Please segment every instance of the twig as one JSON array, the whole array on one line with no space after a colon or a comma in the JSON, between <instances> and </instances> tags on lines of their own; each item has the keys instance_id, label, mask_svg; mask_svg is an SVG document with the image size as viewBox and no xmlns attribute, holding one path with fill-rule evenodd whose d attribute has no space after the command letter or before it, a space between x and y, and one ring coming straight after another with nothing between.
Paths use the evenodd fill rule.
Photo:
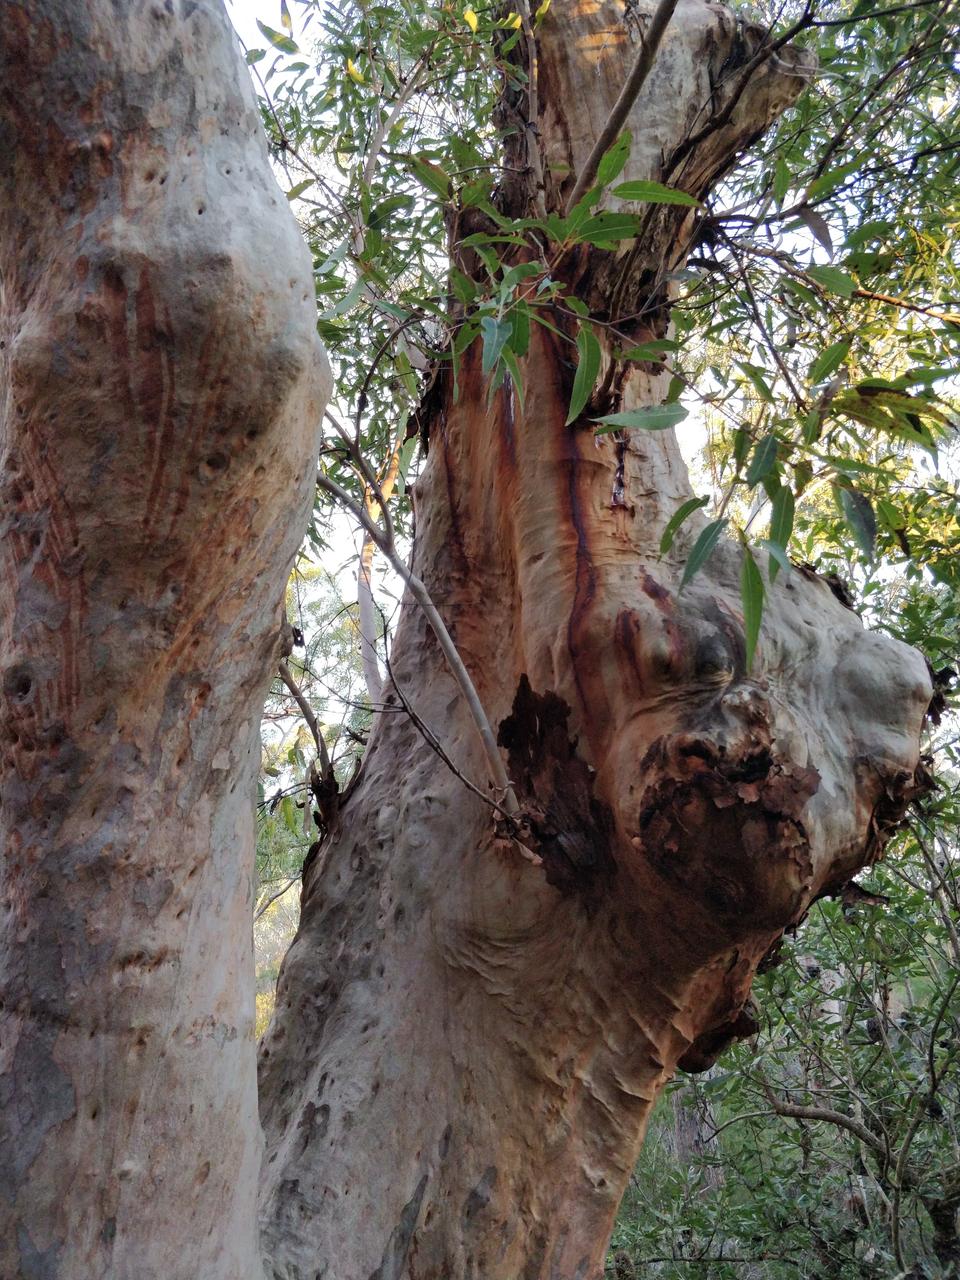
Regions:
<instances>
[{"instance_id":1,"label":"twig","mask_svg":"<svg viewBox=\"0 0 960 1280\"><path fill-rule=\"evenodd\" d=\"M291 877L283 886L283 887L271 895L263 905L256 910L254 917L254 923L260 919L273 902L284 895L300 878L299 871L295 876Z\"/></svg>"},{"instance_id":2,"label":"twig","mask_svg":"<svg viewBox=\"0 0 960 1280\"><path fill-rule=\"evenodd\" d=\"M617 137L650 71L667 26L674 13L678 0L659 0L648 30L642 37L640 49L635 62L603 128L581 169L564 211L568 214L589 188L597 172L600 161Z\"/></svg>"},{"instance_id":3,"label":"twig","mask_svg":"<svg viewBox=\"0 0 960 1280\"><path fill-rule=\"evenodd\" d=\"M296 683L285 661L280 661L278 668L280 677L294 698L301 711L314 739L321 764L321 771L324 779L331 776L332 768L326 745L322 736L316 716L309 703Z\"/></svg>"},{"instance_id":4,"label":"twig","mask_svg":"<svg viewBox=\"0 0 960 1280\"><path fill-rule=\"evenodd\" d=\"M519 814L520 806L508 777L490 724L471 678L442 618L436 608L425 585L397 552L394 540L392 522L386 502L380 504L384 527L377 524L363 507L335 481L319 472L317 476L318 487L333 497L354 516L384 554L421 609L434 632L452 674L465 700L481 741L495 789L499 796L501 806L510 817ZM382 496L376 478L358 450L354 450L351 441L344 435L345 441L367 482L378 496Z\"/></svg>"}]
</instances>

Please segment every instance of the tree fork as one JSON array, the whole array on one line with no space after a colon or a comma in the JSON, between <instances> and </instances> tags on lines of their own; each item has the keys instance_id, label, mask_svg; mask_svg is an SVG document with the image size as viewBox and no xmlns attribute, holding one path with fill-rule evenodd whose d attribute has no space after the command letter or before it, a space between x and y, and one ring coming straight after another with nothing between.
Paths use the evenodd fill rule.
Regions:
<instances>
[{"instance_id":1,"label":"tree fork","mask_svg":"<svg viewBox=\"0 0 960 1280\"><path fill-rule=\"evenodd\" d=\"M256 1114L251 916L254 792L262 701L278 656L283 588L312 500L318 430L330 378L317 340L310 258L272 176L252 90L221 3L181 0L119 6L107 0L1 0L0 28L0 673L2 677L0 967L0 1275L68 1280L255 1280L262 1275L254 1212L261 1143Z\"/></svg>"},{"instance_id":2,"label":"tree fork","mask_svg":"<svg viewBox=\"0 0 960 1280\"><path fill-rule=\"evenodd\" d=\"M498 1280L594 1280L655 1096L679 1064L702 1070L729 1040L754 1026L745 1006L755 968L784 928L876 856L912 792L929 681L920 655L863 628L824 583L794 572L771 585L756 665L746 672L739 586L742 549L724 543L690 586L678 590L684 560L701 525L689 520L667 556L658 554L663 527L691 489L671 431L596 439L588 421L565 426L573 365L563 340L534 324L524 368L523 407L506 383L489 404L478 349L463 355L458 401L442 379L426 411L430 454L417 486L413 571L437 604L499 738L539 862L513 857L488 814L403 715L379 716L359 778L304 883L301 924L280 976L276 1016L261 1050L261 1112L268 1146L260 1204L268 1274L276 1280L409 1277ZM680 155L669 181L700 198L794 98L811 73L812 59L703 0L680 0L627 122L633 147L621 180L666 180L664 166ZM548 211L561 212L636 60L636 40L618 3L552 5L536 30L538 133ZM625 255L576 248L559 269L595 317L610 318L615 293L637 340L664 334L670 298L667 275L684 261L694 215L670 206L647 216L645 235ZM390 660L392 678L423 723L444 728L444 745L464 777L484 776L484 754L465 704L420 609L408 598ZM616 384L622 409L661 402L669 375L631 366ZM512 178L500 191L505 209L527 216L537 192ZM508 169L525 169L530 130L515 128L505 141ZM504 119L524 118L523 102L510 102Z\"/></svg>"}]
</instances>

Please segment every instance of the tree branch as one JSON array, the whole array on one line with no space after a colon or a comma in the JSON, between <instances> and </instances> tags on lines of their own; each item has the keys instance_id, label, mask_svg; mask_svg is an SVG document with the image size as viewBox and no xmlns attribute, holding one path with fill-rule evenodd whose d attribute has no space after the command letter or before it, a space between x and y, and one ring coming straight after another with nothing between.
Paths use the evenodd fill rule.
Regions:
<instances>
[{"instance_id":1,"label":"tree branch","mask_svg":"<svg viewBox=\"0 0 960 1280\"><path fill-rule=\"evenodd\" d=\"M659 0L648 30L643 36L636 60L605 124L583 166L566 205L565 213L569 213L590 187L596 175L601 159L616 139L650 71L663 36L677 6L678 0Z\"/></svg>"}]
</instances>

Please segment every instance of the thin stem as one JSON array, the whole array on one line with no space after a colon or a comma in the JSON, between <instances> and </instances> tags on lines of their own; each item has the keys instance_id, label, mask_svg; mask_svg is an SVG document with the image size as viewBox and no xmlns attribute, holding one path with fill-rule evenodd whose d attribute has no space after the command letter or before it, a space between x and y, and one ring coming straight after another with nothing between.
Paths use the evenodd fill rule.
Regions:
<instances>
[{"instance_id":1,"label":"thin stem","mask_svg":"<svg viewBox=\"0 0 960 1280\"><path fill-rule=\"evenodd\" d=\"M602 130L582 167L567 203L565 212L569 213L590 187L596 175L601 159L616 139L652 68L659 46L679 0L659 0L648 30L643 36L637 58Z\"/></svg>"},{"instance_id":2,"label":"thin stem","mask_svg":"<svg viewBox=\"0 0 960 1280\"><path fill-rule=\"evenodd\" d=\"M332 770L330 759L315 713L294 679L286 662L280 661L278 668L281 679L294 698L309 728L314 739L321 765L322 777L327 778L331 776Z\"/></svg>"}]
</instances>

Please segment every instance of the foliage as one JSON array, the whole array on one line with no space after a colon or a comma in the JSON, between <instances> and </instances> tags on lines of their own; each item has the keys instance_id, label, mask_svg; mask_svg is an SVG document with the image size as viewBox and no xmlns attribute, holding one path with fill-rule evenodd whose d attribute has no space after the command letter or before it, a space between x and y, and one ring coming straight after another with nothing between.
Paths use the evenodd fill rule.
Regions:
<instances>
[{"instance_id":1,"label":"foliage","mask_svg":"<svg viewBox=\"0 0 960 1280\"><path fill-rule=\"evenodd\" d=\"M501 93L522 88L525 76L518 16L498 7L300 0L247 56L260 84L265 125L314 256L320 331L332 355L336 379L334 418L363 454L369 474L415 470L419 443L411 416L436 373L478 342L491 392L509 378L521 397L531 326L550 326L575 366L567 421L611 432L705 427L704 496L683 504L662 535L665 554L692 513L705 507L710 521L690 547L683 582L691 581L721 537L737 535L745 545L742 593L750 649L759 641L767 585L801 561L843 580L871 621L924 650L935 669L959 668L960 510L953 459L960 325L956 245L960 123L958 28L948 2L794 1L742 13L817 49L819 74L779 123L696 211L687 265L668 280L675 297L670 335L638 344L619 329L617 314L595 315L562 282L555 263L576 244L613 252L631 247L648 204L695 199L667 184L618 184L630 138L623 134L601 160L594 188L567 214L510 207L497 126ZM611 1271L669 1276L946 1276L950 1264L933 1222L958 1170L957 818L959 806L954 726L941 743L941 786L869 885L890 904L821 902L757 989L764 1022L759 1041L736 1048L704 1081L679 1083L663 1103L617 1226ZM294 802L309 763L281 698L286 727L273 747L261 810L263 859L280 877L295 873L309 840ZM673 370L665 404L623 414L597 410L595 390L605 350L622 362ZM320 656L356 672L356 639L329 596L307 629L314 648L297 672L311 701L323 703ZM358 501L369 500L369 481L333 434L323 454L325 471ZM310 538L317 549L329 535L330 511L319 498ZM410 512L402 483L392 504L401 529ZM830 1120L776 1113L797 1106L830 1113ZM360 702L358 673L342 702ZM695 1138L678 1144L679 1113ZM550 22L549 2L532 19Z\"/></svg>"}]
</instances>

